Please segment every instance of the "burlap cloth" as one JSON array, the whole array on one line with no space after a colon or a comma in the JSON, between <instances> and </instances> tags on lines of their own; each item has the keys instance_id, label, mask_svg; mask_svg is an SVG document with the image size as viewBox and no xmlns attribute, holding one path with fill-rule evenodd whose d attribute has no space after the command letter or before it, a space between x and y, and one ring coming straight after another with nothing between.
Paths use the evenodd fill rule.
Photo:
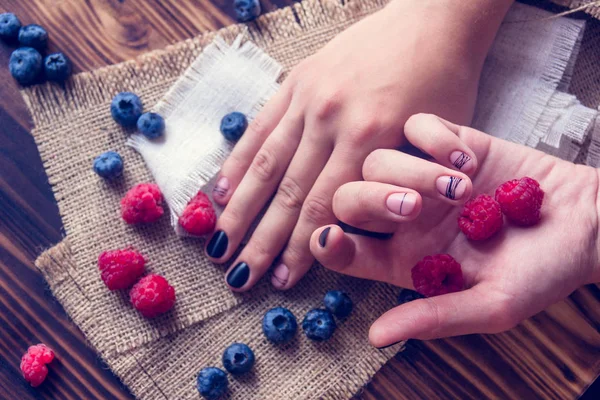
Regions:
<instances>
[{"instance_id":1,"label":"burlap cloth","mask_svg":"<svg viewBox=\"0 0 600 400\"><path fill-rule=\"evenodd\" d=\"M116 126L109 115L109 104L115 93L126 90L138 93L148 109L154 105L217 33L209 33L127 62L74 76L65 89L50 85L35 86L23 92L35 124L33 133L55 194L68 238L40 256L36 262L56 297L106 362L137 397L148 399L175 399L198 398L194 377L201 368L211 365L220 366L220 357L225 347L236 340L244 342L254 348L258 363L251 375L240 379L230 379L232 398L251 399L347 398L356 393L397 350L399 346L379 351L367 343L368 328L375 318L394 305L396 289L387 285L343 277L316 266L294 290L283 293L272 290L269 284L263 283L248 295L234 296L223 284L223 269L204 259L201 241L175 237L165 217L160 223L145 227L128 227L120 220L118 202L127 189L137 183L152 180L140 156L125 145L126 132ZM284 66L286 71L321 47L335 35L364 16L382 7L386 0L363 0L347 2L308 0L264 16L249 26L248 37ZM164 275L176 288L178 300L174 311L151 321L143 319L129 306L126 294L109 292L99 278L96 261L101 250L130 246L140 249L149 261L147 270ZM312 343L301 335L285 346L273 346L265 340L260 325L261 317L268 308L280 305L291 309L300 319L309 308L318 307L324 293L331 288L341 288L349 293L357 306L351 317L342 323L331 341L324 343ZM600 84L598 66L600 29L588 30L573 77L572 90L587 106L598 106L600 91L589 89ZM107 148L118 150L125 158L125 177L120 183L112 185L98 179L91 170L91 160ZM243 30L241 26L232 26L216 32L230 41Z\"/></svg>"}]
</instances>

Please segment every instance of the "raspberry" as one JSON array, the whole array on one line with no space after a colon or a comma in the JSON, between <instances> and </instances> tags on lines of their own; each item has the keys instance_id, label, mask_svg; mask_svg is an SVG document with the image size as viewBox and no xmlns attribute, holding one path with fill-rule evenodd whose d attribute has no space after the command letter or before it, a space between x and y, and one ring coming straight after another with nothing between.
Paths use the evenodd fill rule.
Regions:
<instances>
[{"instance_id":1,"label":"raspberry","mask_svg":"<svg viewBox=\"0 0 600 400\"><path fill-rule=\"evenodd\" d=\"M163 215L164 211L162 207L163 197L159 188L156 184L144 183L135 186L128 191L121 201L121 211L122 217L128 224L149 223L156 221Z\"/></svg>"},{"instance_id":2,"label":"raspberry","mask_svg":"<svg viewBox=\"0 0 600 400\"><path fill-rule=\"evenodd\" d=\"M520 179L516 179L503 183L496 189L495 196L496 200L500 204L502 212L506 215L509 220L519 225L528 226L536 224L540 219L540 210L542 205L544 194L537 181L528 177L524 177Z\"/></svg>"},{"instance_id":3,"label":"raspberry","mask_svg":"<svg viewBox=\"0 0 600 400\"><path fill-rule=\"evenodd\" d=\"M172 308L176 300L174 288L168 282L164 277L152 274L144 277L134 285L130 292L130 300L134 307L146 318L152 318L168 311Z\"/></svg>"},{"instance_id":4,"label":"raspberry","mask_svg":"<svg viewBox=\"0 0 600 400\"><path fill-rule=\"evenodd\" d=\"M98 264L101 274L101 278L104 282L109 290L115 290L126 289L133 285L144 272L145 260L141 254L131 249L106 251L101 254L98 259Z\"/></svg>"},{"instance_id":5,"label":"raspberry","mask_svg":"<svg viewBox=\"0 0 600 400\"><path fill-rule=\"evenodd\" d=\"M503 219L500 204L489 195L483 194L473 199L469 200L465 205L458 219L458 224L460 229L469 239L477 241L487 239L499 231L503 224Z\"/></svg>"},{"instance_id":6,"label":"raspberry","mask_svg":"<svg viewBox=\"0 0 600 400\"><path fill-rule=\"evenodd\" d=\"M210 233L214 230L216 224L217 216L210 200L206 194L202 192L198 192L196 196L190 201L179 218L179 223L185 231L193 235L200 236Z\"/></svg>"},{"instance_id":7,"label":"raspberry","mask_svg":"<svg viewBox=\"0 0 600 400\"><path fill-rule=\"evenodd\" d=\"M39 344L29 347L26 353L22 357L20 367L26 381L30 383L32 387L36 387L42 384L48 373L48 369L46 364L52 362L55 356L53 351L44 344Z\"/></svg>"},{"instance_id":8,"label":"raspberry","mask_svg":"<svg viewBox=\"0 0 600 400\"><path fill-rule=\"evenodd\" d=\"M455 292L462 290L464 285L461 266L453 257L447 254L438 254L431 256L426 256L413 267L411 271L412 280L416 291L424 296L429 297Z\"/></svg>"}]
</instances>

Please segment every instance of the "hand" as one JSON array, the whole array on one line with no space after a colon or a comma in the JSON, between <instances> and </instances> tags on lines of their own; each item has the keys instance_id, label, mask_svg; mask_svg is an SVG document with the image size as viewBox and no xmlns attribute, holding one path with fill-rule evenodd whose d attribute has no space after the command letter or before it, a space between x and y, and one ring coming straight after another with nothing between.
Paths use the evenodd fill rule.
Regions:
<instances>
[{"instance_id":1,"label":"hand","mask_svg":"<svg viewBox=\"0 0 600 400\"><path fill-rule=\"evenodd\" d=\"M378 348L406 339L428 339L472 333L494 333L506 330L563 298L583 284L600 280L598 268L598 218L599 174L596 169L563 161L536 150L495 138L470 128L454 125L430 114L410 117L405 127L406 136L413 144L434 157L436 163L413 157L394 150L376 150L367 157L362 170L365 181L348 183L339 188L334 196L333 211L338 219L359 228L369 228L395 222L397 229L392 239L385 241L346 234L336 225L316 229L311 238L311 249L317 260L330 269L353 276L386 282L412 289L411 268L426 255L448 252L461 264L466 287L464 291L412 301L388 311L373 324L370 331L370 342ZM533 227L518 227L506 221L501 231L485 242L470 242L459 230L456 220L461 208L439 194L439 177L450 175L462 178L455 192L464 191L461 201L467 200L469 192L494 194L496 187L507 180L529 176L537 180L545 192L541 221ZM462 149L469 158L471 180L448 168L447 160L451 149ZM405 199L404 205L397 199Z\"/></svg>"},{"instance_id":2,"label":"hand","mask_svg":"<svg viewBox=\"0 0 600 400\"><path fill-rule=\"evenodd\" d=\"M232 257L256 217L275 193L273 200L249 241L228 271L226 281L233 290L243 291L252 287L281 254L271 281L276 288L285 289L292 287L309 269L314 260L309 250L309 240L313 231L321 225L336 222L330 203L334 192L342 184L360 178L361 166L366 156L376 148L395 148L403 142L402 128L409 115L423 111L434 112L465 124L470 120L483 59L510 1L484 0L475 5L452 2L452 8L444 1L418 1L396 0L381 11L366 18L339 35L321 50L298 65L284 82L280 90L253 122L223 167L213 196L216 202L228 205L217 223L216 232L207 245L207 255L217 262L225 262Z\"/></svg>"}]
</instances>

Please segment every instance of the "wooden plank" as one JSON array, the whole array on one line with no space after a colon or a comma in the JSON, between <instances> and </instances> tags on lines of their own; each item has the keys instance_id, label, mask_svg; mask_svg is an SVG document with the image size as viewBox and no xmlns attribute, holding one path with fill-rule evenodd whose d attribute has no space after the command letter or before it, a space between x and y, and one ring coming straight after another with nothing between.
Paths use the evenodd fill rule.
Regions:
<instances>
[{"instance_id":1,"label":"wooden plank","mask_svg":"<svg viewBox=\"0 0 600 400\"><path fill-rule=\"evenodd\" d=\"M87 399L132 398L127 391L87 344L83 335L69 320L61 306L51 295L43 279L33 265L34 258L45 248L59 241L62 236L60 217L37 150L29 133L32 124L16 87L5 68L0 68L0 145L0 399ZM590 284L562 302L504 334L491 336L476 335L426 342L411 342L408 350L398 355L387 364L358 397L366 399L427 398L573 398L582 393L600 371L600 288ZM124 60L209 30L216 29L233 22L231 0L79 0L0 0L0 13L9 10L17 13L24 23L40 23L48 28L51 38L50 50L63 50L74 62L76 71L89 70ZM22 380L19 369L20 357L29 344L44 342L58 350L62 358L52 366L49 381L37 389L32 389ZM266 11L290 4L291 0L261 1ZM7 65L11 48L3 44L0 48L0 64Z\"/></svg>"}]
</instances>

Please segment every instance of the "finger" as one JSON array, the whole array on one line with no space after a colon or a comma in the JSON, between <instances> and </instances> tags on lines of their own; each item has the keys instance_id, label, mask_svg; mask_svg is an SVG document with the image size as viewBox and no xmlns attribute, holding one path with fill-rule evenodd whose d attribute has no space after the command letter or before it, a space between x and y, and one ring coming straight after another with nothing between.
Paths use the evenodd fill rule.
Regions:
<instances>
[{"instance_id":1,"label":"finger","mask_svg":"<svg viewBox=\"0 0 600 400\"><path fill-rule=\"evenodd\" d=\"M332 206L335 216L340 220L352 226L371 231L394 231L397 224L415 219L420 212L422 204L421 196L414 190L376 182L351 182L341 186L334 194Z\"/></svg>"},{"instance_id":2,"label":"finger","mask_svg":"<svg viewBox=\"0 0 600 400\"><path fill-rule=\"evenodd\" d=\"M477 159L474 152L468 147L446 123L447 122L432 114L415 114L408 119L404 127L404 132L407 139L410 143L422 151L430 155L439 163L447 167L461 171L467 174L471 174L477 169Z\"/></svg>"},{"instance_id":3,"label":"finger","mask_svg":"<svg viewBox=\"0 0 600 400\"><path fill-rule=\"evenodd\" d=\"M227 206L217 222L215 232L206 246L206 253L214 262L227 261L235 251L256 217L265 205L275 190L296 150L302 136L303 118L290 112L284 116L279 124L267 139L254 158L246 174L233 194Z\"/></svg>"},{"instance_id":4,"label":"finger","mask_svg":"<svg viewBox=\"0 0 600 400\"><path fill-rule=\"evenodd\" d=\"M287 242L298 220L302 206L306 197L330 155L331 149L323 139L316 141L304 134L301 142L284 177L279 184L277 192L249 241L242 251L231 269L226 275L226 280L232 289L236 291L244 291L249 289L260 279L273 263ZM238 281L234 282L231 278L232 274L240 263L244 263L250 271L247 282ZM278 276L273 275L276 283L285 285L288 277L282 273L286 271L280 271Z\"/></svg>"},{"instance_id":5,"label":"finger","mask_svg":"<svg viewBox=\"0 0 600 400\"><path fill-rule=\"evenodd\" d=\"M475 333L496 333L510 328L512 321L502 317L495 311L500 307L492 302L494 297L484 285L479 285L464 291L416 300L396 307L383 314L370 328L369 339L372 345L379 348L388 346L404 340L413 339L426 340Z\"/></svg>"},{"instance_id":6,"label":"finger","mask_svg":"<svg viewBox=\"0 0 600 400\"><path fill-rule=\"evenodd\" d=\"M391 283L396 285L405 286L411 282L410 268L405 270L392 268L396 264L392 258L392 242L345 233L338 225L327 225L314 231L310 239L310 250L314 257L325 267L332 270L343 274L360 278Z\"/></svg>"},{"instance_id":7,"label":"finger","mask_svg":"<svg viewBox=\"0 0 600 400\"><path fill-rule=\"evenodd\" d=\"M287 272L288 278L286 285L279 286L276 281L272 281L275 287L282 290L288 289L294 286L310 268L314 260L310 250L310 237L315 229L324 225L336 222L331 206L331 200L336 189L343 184L360 176L360 166L355 161L356 157L338 146L335 150L307 196L301 210L299 218L287 245L282 254L280 263L272 273L276 276L280 276Z\"/></svg>"},{"instance_id":8,"label":"finger","mask_svg":"<svg viewBox=\"0 0 600 400\"><path fill-rule=\"evenodd\" d=\"M279 123L290 105L291 97L291 91L285 83L280 89L267 103L253 121L249 124L248 128L236 145L222 167L213 190L212 195L215 202L221 205L225 205L230 199L232 194L238 186L256 154L267 138Z\"/></svg>"},{"instance_id":9,"label":"finger","mask_svg":"<svg viewBox=\"0 0 600 400\"><path fill-rule=\"evenodd\" d=\"M368 155L363 165L363 176L365 180L379 182L413 189L423 196L441 200L453 205L461 204L469 198L472 191L472 183L469 177L463 173L451 169L395 150L378 149Z\"/></svg>"}]
</instances>

